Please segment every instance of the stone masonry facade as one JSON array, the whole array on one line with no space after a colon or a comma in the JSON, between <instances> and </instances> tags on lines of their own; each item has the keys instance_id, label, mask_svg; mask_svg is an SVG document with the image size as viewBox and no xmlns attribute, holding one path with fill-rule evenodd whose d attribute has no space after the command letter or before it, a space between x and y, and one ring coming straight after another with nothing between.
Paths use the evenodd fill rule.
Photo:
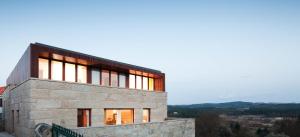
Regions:
<instances>
[{"instance_id":1,"label":"stone masonry facade","mask_svg":"<svg viewBox=\"0 0 300 137\"><path fill-rule=\"evenodd\" d=\"M33 131L36 124L41 123L45 123L50 124L55 123L68 128L77 128L77 109L84 108L90 108L92 111L91 127L87 129L88 133L92 127L104 127L104 108L134 108L134 124L125 126L115 126L120 132L124 131L124 128L132 127L132 129L125 132L136 131L139 129L145 128L142 123L143 108L151 108L151 122L145 125L153 128L153 131L160 129L167 117L167 92L162 92L144 91L140 90L100 86L96 85L47 80L43 80L32 78L15 87L8 87L5 92L4 96L5 130L11 133L14 132L17 137L29 137L33 136ZM165 129L171 130L172 127L166 127ZM179 130L181 128L177 127L173 129ZM177 125L170 122L171 125ZM156 123L152 126L151 123Z\"/></svg>"},{"instance_id":2,"label":"stone masonry facade","mask_svg":"<svg viewBox=\"0 0 300 137\"><path fill-rule=\"evenodd\" d=\"M171 120L167 120L163 122L154 122L142 124L121 125L114 126L94 127L82 128L72 129L75 131L85 136L86 137L195 137L195 123L194 119L175 119Z\"/></svg>"}]
</instances>

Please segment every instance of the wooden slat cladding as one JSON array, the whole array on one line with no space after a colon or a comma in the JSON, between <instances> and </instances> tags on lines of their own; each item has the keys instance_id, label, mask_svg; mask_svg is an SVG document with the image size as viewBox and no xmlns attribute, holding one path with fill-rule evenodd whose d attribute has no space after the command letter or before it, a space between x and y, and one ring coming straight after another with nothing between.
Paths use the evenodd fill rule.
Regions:
<instances>
[{"instance_id":1,"label":"wooden slat cladding","mask_svg":"<svg viewBox=\"0 0 300 137\"><path fill-rule=\"evenodd\" d=\"M30 47L26 49L25 53L24 53L19 61L7 79L6 82L7 85L17 85L28 79L29 79L30 75Z\"/></svg>"},{"instance_id":2,"label":"wooden slat cladding","mask_svg":"<svg viewBox=\"0 0 300 137\"><path fill-rule=\"evenodd\" d=\"M154 79L154 90L157 91L165 91L164 88L164 79L162 78L158 78Z\"/></svg>"}]
</instances>

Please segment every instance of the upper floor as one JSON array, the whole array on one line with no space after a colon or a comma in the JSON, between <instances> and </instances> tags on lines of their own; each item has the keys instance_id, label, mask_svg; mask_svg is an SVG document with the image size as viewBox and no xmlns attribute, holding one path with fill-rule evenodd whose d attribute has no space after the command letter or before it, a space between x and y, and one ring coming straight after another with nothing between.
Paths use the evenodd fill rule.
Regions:
<instances>
[{"instance_id":1,"label":"upper floor","mask_svg":"<svg viewBox=\"0 0 300 137\"><path fill-rule=\"evenodd\" d=\"M165 74L157 70L147 68L128 64L106 59L85 54L38 43L32 43L27 49L22 57L10 75L7 80L7 85L17 85L30 78L31 77L35 78L44 79L63 81L83 83L91 84L114 87L126 88L143 90L152 91L165 91Z\"/></svg>"}]
</instances>

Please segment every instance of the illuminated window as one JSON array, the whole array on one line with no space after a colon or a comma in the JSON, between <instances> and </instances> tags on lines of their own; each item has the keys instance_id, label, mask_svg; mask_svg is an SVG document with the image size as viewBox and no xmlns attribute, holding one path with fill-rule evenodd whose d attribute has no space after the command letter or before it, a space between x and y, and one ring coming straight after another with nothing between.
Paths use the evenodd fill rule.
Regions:
<instances>
[{"instance_id":1,"label":"illuminated window","mask_svg":"<svg viewBox=\"0 0 300 137\"><path fill-rule=\"evenodd\" d=\"M39 62L39 66L38 64L39 70L39 78L42 79L48 79L49 77L49 61L46 59L39 58L38 60Z\"/></svg>"},{"instance_id":2,"label":"illuminated window","mask_svg":"<svg viewBox=\"0 0 300 137\"><path fill-rule=\"evenodd\" d=\"M75 72L76 74L75 69L75 64L65 63L65 81L74 82L75 82Z\"/></svg>"},{"instance_id":3,"label":"illuminated window","mask_svg":"<svg viewBox=\"0 0 300 137\"><path fill-rule=\"evenodd\" d=\"M143 123L151 122L150 121L150 109L143 109Z\"/></svg>"},{"instance_id":4,"label":"illuminated window","mask_svg":"<svg viewBox=\"0 0 300 137\"><path fill-rule=\"evenodd\" d=\"M78 127L87 127L91 126L91 109L78 109L77 112L78 112L77 115L77 123Z\"/></svg>"},{"instance_id":5,"label":"illuminated window","mask_svg":"<svg viewBox=\"0 0 300 137\"><path fill-rule=\"evenodd\" d=\"M136 76L136 89L142 89L142 77L140 76Z\"/></svg>"},{"instance_id":6,"label":"illuminated window","mask_svg":"<svg viewBox=\"0 0 300 137\"><path fill-rule=\"evenodd\" d=\"M135 89L135 75L131 75L130 73L129 78L129 88L134 89Z\"/></svg>"},{"instance_id":7,"label":"illuminated window","mask_svg":"<svg viewBox=\"0 0 300 137\"><path fill-rule=\"evenodd\" d=\"M101 79L102 77L101 82L103 86L109 86L110 85L109 82L110 84L109 77L109 71L107 70L102 70L101 73Z\"/></svg>"},{"instance_id":8,"label":"illuminated window","mask_svg":"<svg viewBox=\"0 0 300 137\"><path fill-rule=\"evenodd\" d=\"M100 83L100 71L97 69L92 69L92 74L91 72L92 76L92 84L99 85Z\"/></svg>"},{"instance_id":9,"label":"illuminated window","mask_svg":"<svg viewBox=\"0 0 300 137\"><path fill-rule=\"evenodd\" d=\"M118 73L113 71L111 71L111 86L114 87L118 87Z\"/></svg>"},{"instance_id":10,"label":"illuminated window","mask_svg":"<svg viewBox=\"0 0 300 137\"><path fill-rule=\"evenodd\" d=\"M148 78L147 77L143 77L143 90L148 90Z\"/></svg>"},{"instance_id":11,"label":"illuminated window","mask_svg":"<svg viewBox=\"0 0 300 137\"><path fill-rule=\"evenodd\" d=\"M52 59L51 64L51 79L54 80L62 80L63 74L63 63L58 61L53 61Z\"/></svg>"},{"instance_id":12,"label":"illuminated window","mask_svg":"<svg viewBox=\"0 0 300 137\"><path fill-rule=\"evenodd\" d=\"M126 87L126 75L124 74L119 74L119 87L124 88Z\"/></svg>"},{"instance_id":13,"label":"illuminated window","mask_svg":"<svg viewBox=\"0 0 300 137\"><path fill-rule=\"evenodd\" d=\"M152 91L154 90L154 79L153 78L149 78L149 90Z\"/></svg>"},{"instance_id":14,"label":"illuminated window","mask_svg":"<svg viewBox=\"0 0 300 137\"><path fill-rule=\"evenodd\" d=\"M77 68L77 82L84 83L88 82L87 81L87 67L86 66L78 65Z\"/></svg>"},{"instance_id":15,"label":"illuminated window","mask_svg":"<svg viewBox=\"0 0 300 137\"><path fill-rule=\"evenodd\" d=\"M132 124L133 122L133 109L105 109L105 124L108 125L117 125Z\"/></svg>"}]
</instances>

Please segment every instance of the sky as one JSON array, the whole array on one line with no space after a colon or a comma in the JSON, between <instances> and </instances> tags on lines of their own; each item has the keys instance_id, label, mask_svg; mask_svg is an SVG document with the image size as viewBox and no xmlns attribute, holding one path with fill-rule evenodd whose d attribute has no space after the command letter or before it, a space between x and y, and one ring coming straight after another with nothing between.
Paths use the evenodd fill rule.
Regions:
<instances>
[{"instance_id":1,"label":"sky","mask_svg":"<svg viewBox=\"0 0 300 137\"><path fill-rule=\"evenodd\" d=\"M235 101L268 102L300 102L300 1L286 0L209 0L205 1L197 0L113 0L109 1L101 0L87 0L81 1L53 0L49 1L29 0L24 1L10 0L2 0L0 4L0 85L5 85L6 79L30 43L38 42L118 61L160 70L166 74L166 90L168 94L168 104L182 104L213 103Z\"/></svg>"}]
</instances>

